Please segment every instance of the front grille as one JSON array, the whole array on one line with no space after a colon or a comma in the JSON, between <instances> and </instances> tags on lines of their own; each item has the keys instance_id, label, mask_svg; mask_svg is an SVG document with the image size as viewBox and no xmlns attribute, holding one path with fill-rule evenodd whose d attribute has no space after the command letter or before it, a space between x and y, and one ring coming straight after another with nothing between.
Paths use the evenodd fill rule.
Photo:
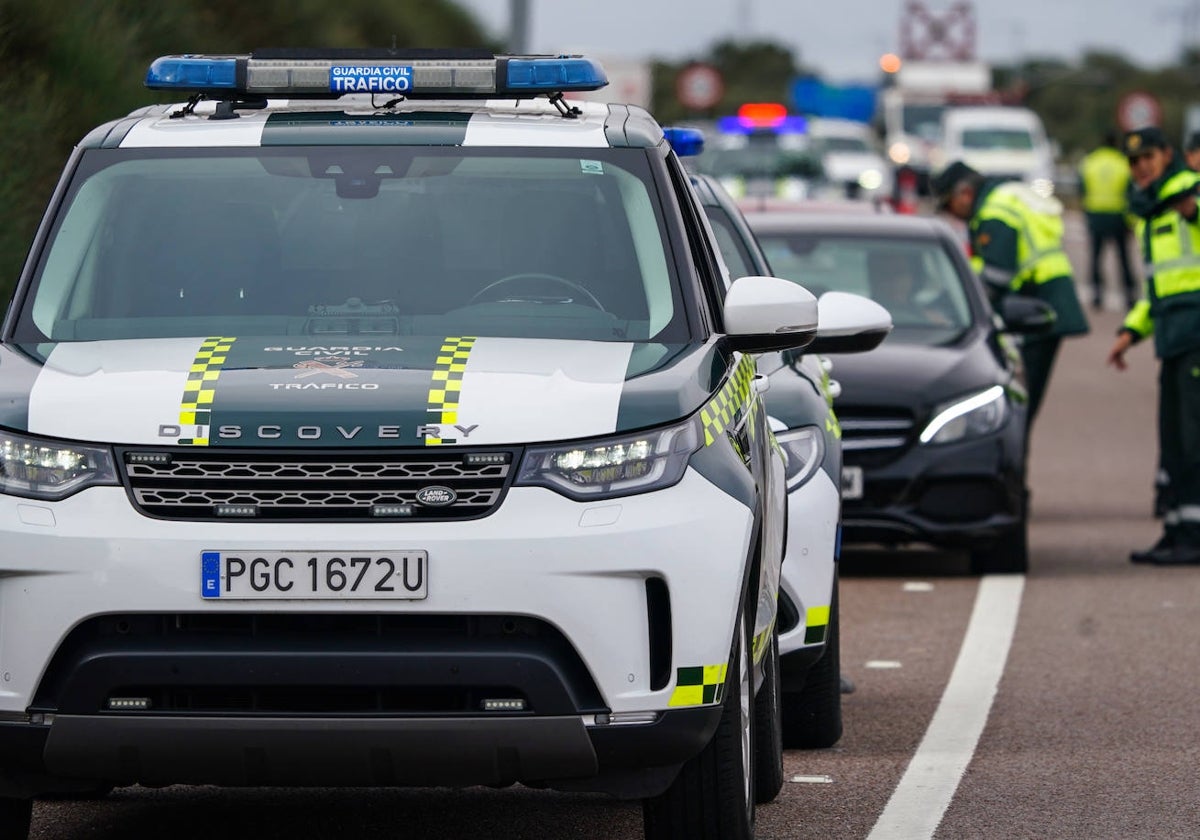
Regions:
<instances>
[{"instance_id":1,"label":"front grille","mask_svg":"<svg viewBox=\"0 0 1200 840\"><path fill-rule=\"evenodd\" d=\"M287 613L188 613L182 614L116 614L93 617L79 624L59 646L38 687L31 708L63 714L131 714L108 706L110 697L141 697L149 701L145 714L217 715L479 715L484 699L523 699L526 713L575 714L608 710L580 655L557 628L537 618L515 615L368 613L291 614Z\"/></svg>"},{"instance_id":2,"label":"front grille","mask_svg":"<svg viewBox=\"0 0 1200 840\"><path fill-rule=\"evenodd\" d=\"M897 449L906 446L913 433L915 423L910 413L898 411L844 411L839 408L838 413L839 422L843 433L843 449L848 451Z\"/></svg>"},{"instance_id":3,"label":"front grille","mask_svg":"<svg viewBox=\"0 0 1200 840\"><path fill-rule=\"evenodd\" d=\"M499 505L521 453L513 450L376 451L337 455L310 452L205 452L132 449L121 452L126 483L136 508L150 516L172 519L209 520L231 515L260 520L365 520L383 517L422 520L468 519L487 515Z\"/></svg>"}]
</instances>

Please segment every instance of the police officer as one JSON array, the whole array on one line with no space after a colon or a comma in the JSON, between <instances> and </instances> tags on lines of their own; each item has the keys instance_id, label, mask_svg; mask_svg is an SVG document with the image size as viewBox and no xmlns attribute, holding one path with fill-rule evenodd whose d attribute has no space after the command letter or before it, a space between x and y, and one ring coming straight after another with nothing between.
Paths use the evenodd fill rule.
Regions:
<instances>
[{"instance_id":1,"label":"police officer","mask_svg":"<svg viewBox=\"0 0 1200 840\"><path fill-rule=\"evenodd\" d=\"M1163 537L1150 549L1131 553L1131 561L1161 564L1200 563L1200 226L1196 196L1200 188L1200 174L1186 168L1176 155L1160 129L1151 127L1127 133L1123 148L1129 160L1135 188L1131 194L1130 209L1140 217L1138 235L1148 273L1146 298L1131 308L1108 355L1108 363L1121 370L1125 369L1124 353L1139 340L1153 334L1156 354L1160 360L1159 403L1159 429L1162 464L1167 473Z\"/></svg>"},{"instance_id":2,"label":"police officer","mask_svg":"<svg viewBox=\"0 0 1200 840\"><path fill-rule=\"evenodd\" d=\"M958 160L933 179L932 187L942 207L952 215L968 223L973 266L987 285L995 303L1011 292L1040 298L1053 308L1057 317L1050 332L1026 336L1020 345L1029 396L1028 421L1031 425L1041 403L1062 337L1087 333L1088 323L1075 291L1071 265L1062 244L1063 227L1061 202L1037 194L1026 184L987 178Z\"/></svg>"},{"instance_id":3,"label":"police officer","mask_svg":"<svg viewBox=\"0 0 1200 840\"><path fill-rule=\"evenodd\" d=\"M1184 154L1187 167L1195 171L1200 172L1200 132L1192 132L1188 137L1184 146Z\"/></svg>"},{"instance_id":4,"label":"police officer","mask_svg":"<svg viewBox=\"0 0 1200 840\"><path fill-rule=\"evenodd\" d=\"M1135 283L1129 260L1127 244L1129 234L1126 220L1127 202L1126 194L1130 179L1129 163L1118 147L1119 141L1115 132L1109 132L1101 145L1084 157L1079 168L1083 208L1085 212L1091 248L1092 306L1098 310L1102 308L1104 283L1101 268L1101 264L1105 243L1112 242L1116 247L1127 309L1132 307L1137 299Z\"/></svg>"}]
</instances>

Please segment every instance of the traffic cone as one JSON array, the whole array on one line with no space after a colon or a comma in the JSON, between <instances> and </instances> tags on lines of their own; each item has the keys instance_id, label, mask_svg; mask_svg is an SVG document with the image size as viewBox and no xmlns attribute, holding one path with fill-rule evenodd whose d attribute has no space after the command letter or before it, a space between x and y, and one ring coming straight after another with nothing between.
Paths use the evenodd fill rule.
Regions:
<instances>
[{"instance_id":1,"label":"traffic cone","mask_svg":"<svg viewBox=\"0 0 1200 840\"><path fill-rule=\"evenodd\" d=\"M899 168L896 175L897 193L895 205L896 212L904 214L916 214L918 210L918 193L916 172L908 166Z\"/></svg>"}]
</instances>

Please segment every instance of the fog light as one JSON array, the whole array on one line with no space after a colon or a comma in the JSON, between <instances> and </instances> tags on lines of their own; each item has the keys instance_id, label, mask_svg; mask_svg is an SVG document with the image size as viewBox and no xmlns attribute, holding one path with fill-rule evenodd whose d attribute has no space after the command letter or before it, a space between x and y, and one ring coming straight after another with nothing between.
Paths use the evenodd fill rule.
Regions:
<instances>
[{"instance_id":1,"label":"fog light","mask_svg":"<svg viewBox=\"0 0 1200 840\"><path fill-rule=\"evenodd\" d=\"M147 710L150 706L150 699L143 697L111 697L108 701L108 708L111 710Z\"/></svg>"},{"instance_id":2,"label":"fog light","mask_svg":"<svg viewBox=\"0 0 1200 840\"><path fill-rule=\"evenodd\" d=\"M521 711L525 710L526 706L524 699L517 698L513 699L483 699L481 706L484 711Z\"/></svg>"}]
</instances>

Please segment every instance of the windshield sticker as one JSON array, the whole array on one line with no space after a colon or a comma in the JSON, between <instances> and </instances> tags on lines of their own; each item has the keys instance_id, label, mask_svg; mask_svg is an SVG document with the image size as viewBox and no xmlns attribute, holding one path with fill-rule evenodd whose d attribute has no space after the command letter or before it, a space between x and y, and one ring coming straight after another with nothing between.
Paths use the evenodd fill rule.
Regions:
<instances>
[{"instance_id":1,"label":"windshield sticker","mask_svg":"<svg viewBox=\"0 0 1200 840\"><path fill-rule=\"evenodd\" d=\"M601 161L580 159L581 172L584 174L604 174L603 164Z\"/></svg>"}]
</instances>

